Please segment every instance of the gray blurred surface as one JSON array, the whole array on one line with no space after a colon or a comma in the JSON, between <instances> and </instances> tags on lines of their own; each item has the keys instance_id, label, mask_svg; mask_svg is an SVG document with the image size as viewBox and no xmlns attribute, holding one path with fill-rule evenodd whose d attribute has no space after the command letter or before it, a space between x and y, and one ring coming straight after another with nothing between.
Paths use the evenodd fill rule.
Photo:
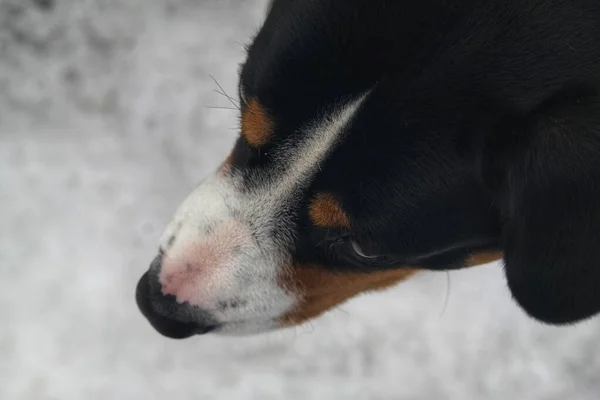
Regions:
<instances>
[{"instance_id":1,"label":"gray blurred surface","mask_svg":"<svg viewBox=\"0 0 600 400\"><path fill-rule=\"evenodd\" d=\"M451 274L450 300L442 316L447 287L446 274L425 274L388 292L360 297L304 327L247 339L200 337L181 342L168 341L153 331L134 306L134 286L154 255L159 234L184 196L225 157L236 134L236 112L206 107L230 105L214 91L213 74L229 92L235 94L237 65L243 58L243 45L260 24L264 2L223 0L54 0L0 0L0 399L69 400L96 399L454 399L458 400L505 399L600 399L600 318L568 329L546 327L531 321L512 303L498 264Z\"/></svg>"}]
</instances>

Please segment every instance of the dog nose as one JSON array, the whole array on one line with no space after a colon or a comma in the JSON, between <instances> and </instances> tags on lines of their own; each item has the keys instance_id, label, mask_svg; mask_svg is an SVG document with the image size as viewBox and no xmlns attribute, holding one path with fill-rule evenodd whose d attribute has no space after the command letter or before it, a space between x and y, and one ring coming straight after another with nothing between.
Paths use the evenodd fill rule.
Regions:
<instances>
[{"instance_id":1,"label":"dog nose","mask_svg":"<svg viewBox=\"0 0 600 400\"><path fill-rule=\"evenodd\" d=\"M216 321L206 312L196 307L191 306L187 304L181 304L177 302L174 296L163 294L158 279L158 274L162 257L159 255L153 262L149 270L140 279L137 285L136 292L136 302L141 312L147 319L152 326L161 334L167 337L175 339L183 339L195 335L208 333L217 327Z\"/></svg>"}]
</instances>

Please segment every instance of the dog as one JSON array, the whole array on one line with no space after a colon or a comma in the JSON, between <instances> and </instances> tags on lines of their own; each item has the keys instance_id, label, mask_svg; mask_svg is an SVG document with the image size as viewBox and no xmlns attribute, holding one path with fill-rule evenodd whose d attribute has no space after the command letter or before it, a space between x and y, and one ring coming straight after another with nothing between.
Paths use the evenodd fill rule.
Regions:
<instances>
[{"instance_id":1,"label":"dog","mask_svg":"<svg viewBox=\"0 0 600 400\"><path fill-rule=\"evenodd\" d=\"M570 325L594 316L600 309L600 3L596 0L273 0L260 31L252 39L239 78L240 134L228 159L182 203L161 239L158 255L137 285L136 297L139 308L156 330L169 338L184 338L209 332L240 335L258 333L306 322L360 293L389 288L423 270L440 271L468 267L502 259L509 290L523 311L545 324Z\"/></svg>"}]
</instances>

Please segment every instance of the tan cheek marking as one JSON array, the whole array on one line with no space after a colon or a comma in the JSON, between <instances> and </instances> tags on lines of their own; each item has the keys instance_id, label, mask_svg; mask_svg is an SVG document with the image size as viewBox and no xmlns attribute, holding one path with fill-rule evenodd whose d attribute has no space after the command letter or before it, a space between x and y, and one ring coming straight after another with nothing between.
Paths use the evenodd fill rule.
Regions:
<instances>
[{"instance_id":1,"label":"tan cheek marking","mask_svg":"<svg viewBox=\"0 0 600 400\"><path fill-rule=\"evenodd\" d=\"M465 265L468 267L486 264L499 260L503 257L503 253L499 251L488 251L486 252L476 253L471 255L465 262Z\"/></svg>"},{"instance_id":2,"label":"tan cheek marking","mask_svg":"<svg viewBox=\"0 0 600 400\"><path fill-rule=\"evenodd\" d=\"M299 324L314 318L362 292L386 289L410 277L418 271L414 269L399 269L370 273L334 273L318 268L306 266L295 266L288 273L285 284L288 290L299 295L302 299L296 308L280 318L280 323L284 326L291 326Z\"/></svg>"},{"instance_id":3,"label":"tan cheek marking","mask_svg":"<svg viewBox=\"0 0 600 400\"><path fill-rule=\"evenodd\" d=\"M319 227L330 227L347 228L351 225L349 219L339 202L330 194L326 193L318 193L309 205L309 217L314 224Z\"/></svg>"},{"instance_id":4,"label":"tan cheek marking","mask_svg":"<svg viewBox=\"0 0 600 400\"><path fill-rule=\"evenodd\" d=\"M267 143L273 135L274 129L274 123L267 112L257 99L251 98L248 103L242 114L241 123L241 128L242 134L250 145L256 147L260 147Z\"/></svg>"}]
</instances>

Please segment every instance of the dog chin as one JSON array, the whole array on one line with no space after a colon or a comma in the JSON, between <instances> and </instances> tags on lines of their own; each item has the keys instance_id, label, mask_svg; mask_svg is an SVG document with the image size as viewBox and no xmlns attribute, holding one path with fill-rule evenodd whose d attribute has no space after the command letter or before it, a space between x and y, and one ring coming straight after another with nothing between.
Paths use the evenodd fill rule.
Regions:
<instances>
[{"instance_id":1,"label":"dog chin","mask_svg":"<svg viewBox=\"0 0 600 400\"><path fill-rule=\"evenodd\" d=\"M235 322L230 322L219 325L212 333L217 335L237 337L250 336L269 332L282 328L274 320L270 319L271 320L261 320L251 321L251 320Z\"/></svg>"}]
</instances>

